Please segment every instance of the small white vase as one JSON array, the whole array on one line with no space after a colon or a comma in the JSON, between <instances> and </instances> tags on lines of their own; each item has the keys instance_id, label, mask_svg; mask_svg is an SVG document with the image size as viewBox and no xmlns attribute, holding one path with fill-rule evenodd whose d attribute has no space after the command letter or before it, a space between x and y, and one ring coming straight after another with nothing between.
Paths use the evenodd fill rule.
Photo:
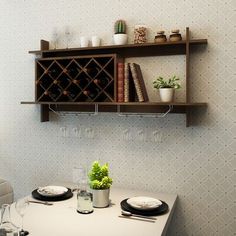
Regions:
<instances>
[{"instance_id":1,"label":"small white vase","mask_svg":"<svg viewBox=\"0 0 236 236\"><path fill-rule=\"evenodd\" d=\"M109 197L110 189L96 190L98 189L92 189L93 197L93 207L98 208L104 208L108 206L109 206Z\"/></svg>"},{"instance_id":2,"label":"small white vase","mask_svg":"<svg viewBox=\"0 0 236 236\"><path fill-rule=\"evenodd\" d=\"M115 45L122 45L127 44L128 36L127 34L114 34L113 36L113 40Z\"/></svg>"},{"instance_id":3,"label":"small white vase","mask_svg":"<svg viewBox=\"0 0 236 236\"><path fill-rule=\"evenodd\" d=\"M160 98L162 102L171 102L173 101L175 89L173 88L163 88L159 89Z\"/></svg>"}]
</instances>

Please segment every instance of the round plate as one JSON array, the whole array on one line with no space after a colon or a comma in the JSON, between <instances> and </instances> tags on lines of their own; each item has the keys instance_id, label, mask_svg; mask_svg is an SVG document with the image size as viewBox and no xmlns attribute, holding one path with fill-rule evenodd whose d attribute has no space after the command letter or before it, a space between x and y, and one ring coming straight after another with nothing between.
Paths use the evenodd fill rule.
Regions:
<instances>
[{"instance_id":1,"label":"round plate","mask_svg":"<svg viewBox=\"0 0 236 236\"><path fill-rule=\"evenodd\" d=\"M37 189L37 192L41 195L47 197L51 197L60 196L66 193L69 190L65 187L61 186L44 186L46 187L41 187Z\"/></svg>"},{"instance_id":2,"label":"round plate","mask_svg":"<svg viewBox=\"0 0 236 236\"><path fill-rule=\"evenodd\" d=\"M133 197L128 199L127 202L130 206L136 209L141 210L149 210L154 209L160 206L163 203L159 200L154 198L142 196L137 196L139 197Z\"/></svg>"},{"instance_id":3,"label":"round plate","mask_svg":"<svg viewBox=\"0 0 236 236\"><path fill-rule=\"evenodd\" d=\"M163 201L159 200L163 203L158 207L150 210L139 210L134 208L130 206L127 202L128 199L125 199L120 203L122 210L128 211L134 214L137 214L147 216L154 216L163 214L167 213L169 209L168 204Z\"/></svg>"},{"instance_id":4,"label":"round plate","mask_svg":"<svg viewBox=\"0 0 236 236\"><path fill-rule=\"evenodd\" d=\"M43 196L38 193L37 189L33 190L32 194L33 198L34 198L38 200L45 201L60 201L68 199L72 197L73 195L72 191L70 191L72 190L68 188L68 191L62 195L58 196L53 196L47 197L49 196Z\"/></svg>"}]
</instances>

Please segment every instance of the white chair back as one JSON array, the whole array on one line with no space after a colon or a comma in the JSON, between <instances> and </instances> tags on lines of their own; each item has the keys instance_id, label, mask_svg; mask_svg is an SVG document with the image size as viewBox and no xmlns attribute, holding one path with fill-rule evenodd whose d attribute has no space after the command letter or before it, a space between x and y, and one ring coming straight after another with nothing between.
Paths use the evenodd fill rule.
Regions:
<instances>
[{"instance_id":1,"label":"white chair back","mask_svg":"<svg viewBox=\"0 0 236 236\"><path fill-rule=\"evenodd\" d=\"M0 206L1 208L2 204L10 204L12 203L14 198L13 189L11 185L8 181L5 180L0 178Z\"/></svg>"}]
</instances>

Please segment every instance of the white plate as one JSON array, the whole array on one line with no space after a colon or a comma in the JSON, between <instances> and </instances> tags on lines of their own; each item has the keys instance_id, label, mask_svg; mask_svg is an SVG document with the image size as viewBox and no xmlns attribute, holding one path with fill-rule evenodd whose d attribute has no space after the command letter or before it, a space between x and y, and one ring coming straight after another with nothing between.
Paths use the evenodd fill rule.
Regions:
<instances>
[{"instance_id":1,"label":"white plate","mask_svg":"<svg viewBox=\"0 0 236 236\"><path fill-rule=\"evenodd\" d=\"M139 210L149 210L154 209L162 205L162 202L159 200L154 198L142 196L138 196L138 197L129 198L127 201L128 204L132 207Z\"/></svg>"},{"instance_id":2,"label":"white plate","mask_svg":"<svg viewBox=\"0 0 236 236\"><path fill-rule=\"evenodd\" d=\"M66 187L60 186L46 186L44 187L39 187L37 190L37 191L40 195L48 197L49 196L53 196L51 197L58 196L65 194L68 190Z\"/></svg>"}]
</instances>

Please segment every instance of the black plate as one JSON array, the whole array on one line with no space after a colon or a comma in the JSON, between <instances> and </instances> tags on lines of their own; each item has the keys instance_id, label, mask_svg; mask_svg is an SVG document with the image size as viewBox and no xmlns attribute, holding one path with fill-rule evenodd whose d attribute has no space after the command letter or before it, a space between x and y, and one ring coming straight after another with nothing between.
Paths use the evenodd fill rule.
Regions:
<instances>
[{"instance_id":1,"label":"black plate","mask_svg":"<svg viewBox=\"0 0 236 236\"><path fill-rule=\"evenodd\" d=\"M120 204L122 209L126 211L128 211L134 214L137 214L147 216L154 216L163 214L167 213L169 209L168 204L163 201L161 201L162 203L162 205L156 208L149 210L139 210L132 207L127 203L128 198L123 200L122 200Z\"/></svg>"},{"instance_id":2,"label":"black plate","mask_svg":"<svg viewBox=\"0 0 236 236\"><path fill-rule=\"evenodd\" d=\"M36 200L49 201L60 201L68 199L72 197L73 195L72 191L70 191L72 190L68 188L68 191L62 195L51 197L53 196L42 196L42 195L38 193L37 189L33 190L32 194L33 198L38 199Z\"/></svg>"}]
</instances>

